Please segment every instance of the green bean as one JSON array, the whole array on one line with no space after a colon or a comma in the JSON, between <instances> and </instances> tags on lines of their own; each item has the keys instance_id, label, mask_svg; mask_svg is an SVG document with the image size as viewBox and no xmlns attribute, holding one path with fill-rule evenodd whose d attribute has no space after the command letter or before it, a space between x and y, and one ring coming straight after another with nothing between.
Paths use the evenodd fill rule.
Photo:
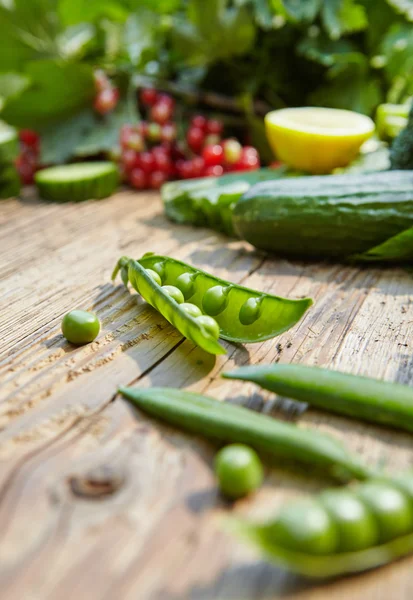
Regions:
<instances>
[{"instance_id":1,"label":"green bean","mask_svg":"<svg viewBox=\"0 0 413 600\"><path fill-rule=\"evenodd\" d=\"M228 526L233 532L252 544L270 559L297 573L313 577L329 577L363 571L389 563L398 558L413 552L413 475L409 473L395 480L370 480L352 488L328 490L313 498L298 501L283 508L277 517L263 524L256 524L243 520L229 520ZM407 491L400 493L400 486L405 476L408 480Z\"/></svg>"},{"instance_id":2,"label":"green bean","mask_svg":"<svg viewBox=\"0 0 413 600\"><path fill-rule=\"evenodd\" d=\"M189 302L197 306L205 314L214 318L220 327L220 337L226 340L239 343L258 342L274 337L293 327L302 317L312 303L311 299L292 300L268 294L228 282L182 262L169 257L155 255L148 253L137 262L146 269L154 271L161 277L163 286L171 285L177 288L182 292L185 302ZM134 262L124 256L119 262L116 271L130 262Z\"/></svg>"},{"instance_id":3,"label":"green bean","mask_svg":"<svg viewBox=\"0 0 413 600\"><path fill-rule=\"evenodd\" d=\"M213 321L212 317L202 320L202 316L196 318L186 309L182 309L180 302L184 300L183 296L179 289L170 285L162 285L162 280L159 273L163 270L158 266L158 271L144 268L139 262L126 258L121 258L118 263L113 274L114 278L119 270L128 269L128 278L131 284L145 300L169 321L180 333L206 351L212 354L222 354L226 351L217 341L219 330L218 324Z\"/></svg>"},{"instance_id":4,"label":"green bean","mask_svg":"<svg viewBox=\"0 0 413 600\"><path fill-rule=\"evenodd\" d=\"M347 416L385 425L413 432L413 391L411 387L343 373L332 370L293 364L273 364L260 366L245 366L234 371L222 374L225 378L246 380L254 382L264 388L286 397L305 402L312 406Z\"/></svg>"},{"instance_id":5,"label":"green bean","mask_svg":"<svg viewBox=\"0 0 413 600\"><path fill-rule=\"evenodd\" d=\"M271 456L282 457L302 464L320 468L332 476L347 480L354 477L361 479L371 476L371 471L360 463L358 459L347 452L340 443L328 435L295 426L226 402L222 402L197 394L169 388L120 388L119 392L145 412L180 428L224 442L229 442L247 444L257 451Z\"/></svg>"}]
</instances>

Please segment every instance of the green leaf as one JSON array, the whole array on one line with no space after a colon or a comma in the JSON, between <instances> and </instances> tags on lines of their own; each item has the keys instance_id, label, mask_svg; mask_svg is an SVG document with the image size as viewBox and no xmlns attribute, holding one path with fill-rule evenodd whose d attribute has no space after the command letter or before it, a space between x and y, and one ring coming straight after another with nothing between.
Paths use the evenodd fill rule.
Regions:
<instances>
[{"instance_id":1,"label":"green leaf","mask_svg":"<svg viewBox=\"0 0 413 600\"><path fill-rule=\"evenodd\" d=\"M157 30L154 24L154 14L148 11L141 11L139 14L130 16L125 25L124 36L124 45L129 59L132 65L138 66L142 61L144 53L149 50L155 45Z\"/></svg>"},{"instance_id":2,"label":"green leaf","mask_svg":"<svg viewBox=\"0 0 413 600\"><path fill-rule=\"evenodd\" d=\"M30 84L30 79L25 76L12 72L6 73L0 73L0 110L4 107L9 100L17 96L18 96L28 88Z\"/></svg>"},{"instance_id":3,"label":"green leaf","mask_svg":"<svg viewBox=\"0 0 413 600\"><path fill-rule=\"evenodd\" d=\"M115 111L102 119L96 120L93 128L77 145L73 152L78 156L91 156L103 152L110 151L118 145L120 127L126 124L134 124L138 122L138 115L135 108L135 104L129 103L122 101L118 105Z\"/></svg>"},{"instance_id":4,"label":"green leaf","mask_svg":"<svg viewBox=\"0 0 413 600\"><path fill-rule=\"evenodd\" d=\"M388 100L394 103L403 101L405 97L413 94L413 30L412 26L405 23L396 23L391 27L389 31L383 39L381 50L382 54L385 58L385 62L384 71L386 78L390 85L388 93Z\"/></svg>"},{"instance_id":5,"label":"green leaf","mask_svg":"<svg viewBox=\"0 0 413 600\"><path fill-rule=\"evenodd\" d=\"M80 59L92 48L95 43L96 31L93 25L86 23L82 23L66 28L63 32L57 36L56 41L61 55L66 58L76 59Z\"/></svg>"},{"instance_id":6,"label":"green leaf","mask_svg":"<svg viewBox=\"0 0 413 600\"><path fill-rule=\"evenodd\" d=\"M41 130L41 160L42 164L51 164L64 163L75 155L75 149L79 146L84 138L96 127L97 121L96 117L92 109L88 108L56 124L53 124Z\"/></svg>"},{"instance_id":7,"label":"green leaf","mask_svg":"<svg viewBox=\"0 0 413 600\"><path fill-rule=\"evenodd\" d=\"M337 61L341 61L343 55L346 56L350 55L356 51L357 47L352 41L345 39L333 40L324 36L320 36L313 38L309 37L303 38L297 46L297 53L307 59L327 67L331 67L335 65Z\"/></svg>"},{"instance_id":8,"label":"green leaf","mask_svg":"<svg viewBox=\"0 0 413 600\"><path fill-rule=\"evenodd\" d=\"M408 21L413 21L413 0L387 0L387 3L399 14L403 15Z\"/></svg>"},{"instance_id":9,"label":"green leaf","mask_svg":"<svg viewBox=\"0 0 413 600\"><path fill-rule=\"evenodd\" d=\"M283 0L283 5L287 14L295 21L302 22L300 21L310 22L314 21L320 10L323 0Z\"/></svg>"},{"instance_id":10,"label":"green leaf","mask_svg":"<svg viewBox=\"0 0 413 600\"><path fill-rule=\"evenodd\" d=\"M356 32L364 29L369 25L364 7L355 0L325 0L322 8L321 15L322 21L328 33L332 39L338 39L342 34Z\"/></svg>"},{"instance_id":11,"label":"green leaf","mask_svg":"<svg viewBox=\"0 0 413 600\"><path fill-rule=\"evenodd\" d=\"M84 107L90 105L95 94L93 76L93 69L90 65L50 60L40 60L27 63L23 74L31 80L31 84L24 94L8 101L2 112L2 118L11 124L20 127L31 127L37 130L51 123L67 118Z\"/></svg>"},{"instance_id":12,"label":"green leaf","mask_svg":"<svg viewBox=\"0 0 413 600\"><path fill-rule=\"evenodd\" d=\"M185 61L186 65L193 66L211 63L220 60L247 53L252 47L255 37L255 27L247 6L229 6L228 0L190 0L188 11L188 20L184 20L179 16L175 19L174 26L171 31L171 39L173 48L180 60Z\"/></svg>"},{"instance_id":13,"label":"green leaf","mask_svg":"<svg viewBox=\"0 0 413 600\"><path fill-rule=\"evenodd\" d=\"M69 26L84 22L93 23L103 18L107 18L112 21L125 21L129 13L125 4L122 0L60 0L58 9L60 18L65 26Z\"/></svg>"}]
</instances>

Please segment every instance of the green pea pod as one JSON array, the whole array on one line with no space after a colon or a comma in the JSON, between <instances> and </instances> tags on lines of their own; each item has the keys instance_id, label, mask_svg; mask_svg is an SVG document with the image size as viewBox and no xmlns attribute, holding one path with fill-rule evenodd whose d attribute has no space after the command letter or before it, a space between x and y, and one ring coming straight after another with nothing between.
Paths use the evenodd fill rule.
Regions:
<instances>
[{"instance_id":1,"label":"green pea pod","mask_svg":"<svg viewBox=\"0 0 413 600\"><path fill-rule=\"evenodd\" d=\"M364 377L347 374L327 369L293 364L274 364L259 366L245 366L234 371L222 374L225 378L251 381L264 388L286 397L305 402L312 406L336 413L413 432L413 391L411 387Z\"/></svg>"},{"instance_id":2,"label":"green pea pod","mask_svg":"<svg viewBox=\"0 0 413 600\"><path fill-rule=\"evenodd\" d=\"M371 471L360 463L358 459L347 452L345 448L332 437L318 432L300 428L293 424L286 423L233 404L219 401L197 394L169 388L129 388L121 387L119 392L146 413L187 431L223 442L243 443L269 456L282 457L302 464L320 468L334 477L346 480L353 478L363 479L371 475Z\"/></svg>"},{"instance_id":3,"label":"green pea pod","mask_svg":"<svg viewBox=\"0 0 413 600\"><path fill-rule=\"evenodd\" d=\"M186 337L207 352L214 354L224 354L226 351L219 343L211 331L200 318L193 317L189 312L183 310L174 298L170 294L168 289L163 289L163 287L157 283L147 270L138 262L123 256L119 261L113 273L112 278L115 278L120 269L121 270L123 283L127 284L125 270L127 267L127 276L131 284L137 292L141 294L143 298Z\"/></svg>"},{"instance_id":4,"label":"green pea pod","mask_svg":"<svg viewBox=\"0 0 413 600\"><path fill-rule=\"evenodd\" d=\"M411 485L404 486L399 482L391 480L383 481L368 481L353 488L325 491L312 499L300 500L283 507L277 517L263 524L255 524L242 519L229 519L224 523L229 530L251 544L269 559L296 573L310 577L323 578L356 573L384 565L413 552L413 513L412 474L405 474ZM389 527L387 538L380 533L383 522ZM355 545L355 550L349 551L348 542ZM342 535L347 530L354 534L348 537Z\"/></svg>"},{"instance_id":5,"label":"green pea pod","mask_svg":"<svg viewBox=\"0 0 413 600\"><path fill-rule=\"evenodd\" d=\"M257 291L246 287L228 282L173 258L151 254L146 254L138 262L146 269L154 270L160 275L163 285L172 285L178 287L183 293L185 300L199 307L203 313L214 317L220 327L220 337L226 340L239 343L259 342L276 336L293 327L302 317L306 311L312 304L312 300L308 298L297 300L292 300Z\"/></svg>"},{"instance_id":6,"label":"green pea pod","mask_svg":"<svg viewBox=\"0 0 413 600\"><path fill-rule=\"evenodd\" d=\"M362 254L355 255L351 259L357 261L362 261L371 262L378 261L382 262L389 261L394 262L398 261L403 262L408 262L413 260L413 228L409 228L394 236L386 240L386 241Z\"/></svg>"}]
</instances>

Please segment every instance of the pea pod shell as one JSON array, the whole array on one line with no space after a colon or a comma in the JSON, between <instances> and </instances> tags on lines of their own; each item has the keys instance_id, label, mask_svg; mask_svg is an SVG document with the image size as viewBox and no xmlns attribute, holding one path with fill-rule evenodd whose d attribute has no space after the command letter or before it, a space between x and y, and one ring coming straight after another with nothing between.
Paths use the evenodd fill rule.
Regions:
<instances>
[{"instance_id":1,"label":"pea pod shell","mask_svg":"<svg viewBox=\"0 0 413 600\"><path fill-rule=\"evenodd\" d=\"M251 544L269 559L276 563L285 567L298 574L316 578L324 578L360 572L381 566L413 552L413 533L395 539L389 542L363 550L322 556L312 555L288 550L274 543L267 534L268 530L266 525L255 525L242 520L229 519L223 524L227 529Z\"/></svg>"},{"instance_id":2,"label":"pea pod shell","mask_svg":"<svg viewBox=\"0 0 413 600\"><path fill-rule=\"evenodd\" d=\"M332 370L293 364L277 364L264 366L248 366L223 374L224 378L252 381L260 386L283 396L306 402L312 406L366 421L387 425L413 432L413 391L411 387L343 373Z\"/></svg>"},{"instance_id":3,"label":"pea pod shell","mask_svg":"<svg viewBox=\"0 0 413 600\"><path fill-rule=\"evenodd\" d=\"M361 464L357 458L348 453L340 443L328 435L295 426L229 403L219 401L197 394L169 388L120 388L119 392L145 412L180 428L221 441L247 444L256 450L273 456L282 457L312 466L320 466L334 476L349 479L353 477L363 479L371 474L367 468Z\"/></svg>"},{"instance_id":4,"label":"pea pod shell","mask_svg":"<svg viewBox=\"0 0 413 600\"><path fill-rule=\"evenodd\" d=\"M191 295L184 293L185 301L195 304L202 309L204 296L213 287L220 286L228 292L221 312L213 315L220 328L220 337L229 341L240 343L259 342L277 336L297 324L312 303L310 298L294 300L284 298L228 282L178 260L163 256L155 255L146 255L138 261L145 268L153 269L155 264L163 264L163 285L177 285L177 280L181 275L188 273L193 276L192 284L188 287ZM256 319L248 319L243 322L243 312L246 304L252 297L258 300L257 304Z\"/></svg>"},{"instance_id":5,"label":"pea pod shell","mask_svg":"<svg viewBox=\"0 0 413 600\"><path fill-rule=\"evenodd\" d=\"M147 270L136 261L130 260L129 263L128 275L131 285L141 294L143 298L171 323L180 333L206 351L212 354L224 354L225 350L207 330L204 326L187 312L180 309L179 304L166 293L162 289L146 271Z\"/></svg>"}]
</instances>

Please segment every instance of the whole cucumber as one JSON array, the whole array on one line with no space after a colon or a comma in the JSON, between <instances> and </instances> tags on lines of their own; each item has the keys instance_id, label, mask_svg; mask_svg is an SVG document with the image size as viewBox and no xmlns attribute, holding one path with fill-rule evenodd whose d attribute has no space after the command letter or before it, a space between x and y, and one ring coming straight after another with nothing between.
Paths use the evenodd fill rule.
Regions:
<instances>
[{"instance_id":1,"label":"whole cucumber","mask_svg":"<svg viewBox=\"0 0 413 600\"><path fill-rule=\"evenodd\" d=\"M234 208L233 217L234 226L239 236L258 248L289 256L323 258L347 258L354 254L363 253L405 230L413 226L413 171L389 171L367 174L332 175L262 182L252 186L241 198Z\"/></svg>"}]
</instances>

